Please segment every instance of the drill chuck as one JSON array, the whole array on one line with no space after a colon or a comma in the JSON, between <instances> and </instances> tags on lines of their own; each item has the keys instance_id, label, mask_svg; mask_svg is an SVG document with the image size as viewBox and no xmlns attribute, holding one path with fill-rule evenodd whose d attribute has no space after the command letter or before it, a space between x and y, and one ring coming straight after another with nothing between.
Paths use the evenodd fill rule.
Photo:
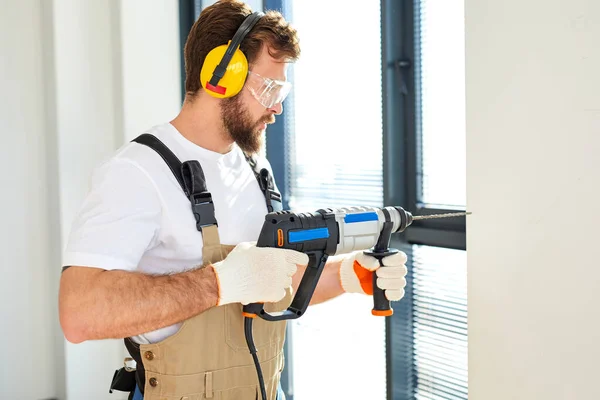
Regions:
<instances>
[{"instance_id":1,"label":"drill chuck","mask_svg":"<svg viewBox=\"0 0 600 400\"><path fill-rule=\"evenodd\" d=\"M400 222L397 230L393 231L394 233L397 232L403 232L407 227L411 225L413 221L413 217L411 213L405 210L401 207L393 207L397 212L400 218Z\"/></svg>"}]
</instances>

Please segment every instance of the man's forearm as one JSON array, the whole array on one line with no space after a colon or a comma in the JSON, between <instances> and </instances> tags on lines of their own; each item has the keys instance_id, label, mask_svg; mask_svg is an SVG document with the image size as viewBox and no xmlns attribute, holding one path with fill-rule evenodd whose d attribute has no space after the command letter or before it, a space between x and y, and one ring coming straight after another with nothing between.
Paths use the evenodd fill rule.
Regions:
<instances>
[{"instance_id":1,"label":"man's forearm","mask_svg":"<svg viewBox=\"0 0 600 400\"><path fill-rule=\"evenodd\" d=\"M122 338L144 333L177 323L194 316L216 305L218 300L218 285L212 268L203 268L172 275L154 276L140 273L114 270L110 271L85 267L70 267L62 273L59 301L60 320L66 337L69 341L76 343L87 340L111 338Z\"/></svg>"}]
</instances>

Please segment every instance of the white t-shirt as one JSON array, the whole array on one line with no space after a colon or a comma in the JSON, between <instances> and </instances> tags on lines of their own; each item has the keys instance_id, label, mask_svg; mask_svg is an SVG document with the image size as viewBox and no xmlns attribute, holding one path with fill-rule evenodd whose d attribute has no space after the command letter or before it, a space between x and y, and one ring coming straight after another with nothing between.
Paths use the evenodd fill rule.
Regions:
<instances>
[{"instance_id":1,"label":"white t-shirt","mask_svg":"<svg viewBox=\"0 0 600 400\"><path fill-rule=\"evenodd\" d=\"M74 222L63 255L63 266L86 266L106 269L135 270L155 274L177 273L202 264L202 234L197 229L189 200L166 163L153 149L139 143L127 143L108 160L94 169L90 190ZM237 145L227 154L216 153L198 146L185 138L168 122L147 131L162 141L181 161L198 160L205 174L207 189L212 195L221 243L230 245L257 240L267 212L264 196L258 185L255 174ZM140 343L155 343L176 332L180 325L173 325L133 338ZM272 173L271 166L265 158L259 158L258 168L266 168Z\"/></svg>"}]
</instances>

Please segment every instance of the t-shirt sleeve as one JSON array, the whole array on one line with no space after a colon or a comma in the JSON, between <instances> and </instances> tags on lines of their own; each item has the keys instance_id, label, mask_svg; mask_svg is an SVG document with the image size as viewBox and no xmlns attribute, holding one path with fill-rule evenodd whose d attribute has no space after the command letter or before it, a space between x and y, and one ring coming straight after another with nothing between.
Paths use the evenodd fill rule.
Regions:
<instances>
[{"instance_id":1,"label":"t-shirt sleeve","mask_svg":"<svg viewBox=\"0 0 600 400\"><path fill-rule=\"evenodd\" d=\"M160 227L161 211L161 202L153 182L142 168L128 159L112 159L95 170L92 176L91 187L72 225L68 240L64 249L62 266L87 266L111 270L115 269L128 270L136 269L141 258L145 251L155 245Z\"/></svg>"}]
</instances>

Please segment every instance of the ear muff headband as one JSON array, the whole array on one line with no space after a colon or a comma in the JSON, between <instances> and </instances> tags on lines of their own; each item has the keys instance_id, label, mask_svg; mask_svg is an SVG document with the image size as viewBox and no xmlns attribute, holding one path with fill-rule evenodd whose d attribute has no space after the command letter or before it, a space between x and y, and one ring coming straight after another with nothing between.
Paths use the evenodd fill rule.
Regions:
<instances>
[{"instance_id":1,"label":"ear muff headband","mask_svg":"<svg viewBox=\"0 0 600 400\"><path fill-rule=\"evenodd\" d=\"M207 56L201 72L201 84L209 94L219 98L232 97L240 91L245 81L248 68L247 57L238 49L243 40L255 25L264 15L262 12L254 12L245 18L230 42L226 45L220 46L212 50ZM233 68L228 69L230 63L235 64ZM219 86L222 80L224 85ZM220 58L218 64L215 61ZM212 69L215 64L217 65Z\"/></svg>"},{"instance_id":2,"label":"ear muff headband","mask_svg":"<svg viewBox=\"0 0 600 400\"><path fill-rule=\"evenodd\" d=\"M213 76L210 81L210 85L217 86L220 80L224 76L226 69L234 54L245 37L264 14L260 12L254 12L254 13L245 18L243 22L236 32L219 64L215 69L213 73Z\"/></svg>"}]
</instances>

